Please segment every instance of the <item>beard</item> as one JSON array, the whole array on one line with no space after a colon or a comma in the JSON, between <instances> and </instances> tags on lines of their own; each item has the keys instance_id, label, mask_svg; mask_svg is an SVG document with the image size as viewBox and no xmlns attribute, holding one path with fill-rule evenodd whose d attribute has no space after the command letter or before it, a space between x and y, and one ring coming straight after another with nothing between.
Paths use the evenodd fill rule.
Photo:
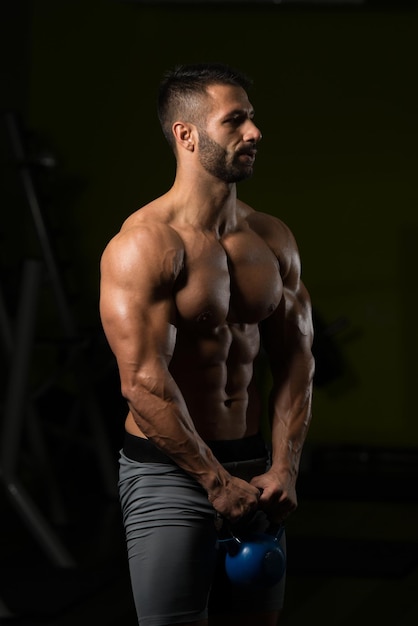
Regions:
<instances>
[{"instance_id":1,"label":"beard","mask_svg":"<svg viewBox=\"0 0 418 626\"><path fill-rule=\"evenodd\" d=\"M239 161L239 152L230 156L226 150L219 144L209 137L205 130L199 129L199 160L201 164L207 172L226 183L234 183L251 178L253 171L253 164L244 164Z\"/></svg>"}]
</instances>

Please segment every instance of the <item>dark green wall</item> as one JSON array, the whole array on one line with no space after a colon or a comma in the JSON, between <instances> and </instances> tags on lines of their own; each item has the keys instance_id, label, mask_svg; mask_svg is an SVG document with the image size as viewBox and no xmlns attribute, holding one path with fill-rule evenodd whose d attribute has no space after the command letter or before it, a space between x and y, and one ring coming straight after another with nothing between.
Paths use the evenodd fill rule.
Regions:
<instances>
[{"instance_id":1,"label":"dark green wall","mask_svg":"<svg viewBox=\"0 0 418 626\"><path fill-rule=\"evenodd\" d=\"M343 360L344 372L331 383L316 388L310 441L397 445L418 445L418 432L415 396L418 345L416 279L418 244L417 186L417 60L418 18L415 10L284 10L277 6L195 6L171 8L136 5L132 3L35 0L31 4L28 124L48 137L60 157L60 172L70 180L67 202L63 201L63 222L71 227L74 261L81 298L78 315L97 323L98 263L102 249L129 213L166 190L174 177L174 161L162 137L155 114L155 91L163 70L181 61L221 60L242 68L256 80L252 99L263 138L253 179L240 185L239 196L259 210L278 215L290 225L298 240L303 263L303 274L314 304Z\"/></svg>"}]
</instances>

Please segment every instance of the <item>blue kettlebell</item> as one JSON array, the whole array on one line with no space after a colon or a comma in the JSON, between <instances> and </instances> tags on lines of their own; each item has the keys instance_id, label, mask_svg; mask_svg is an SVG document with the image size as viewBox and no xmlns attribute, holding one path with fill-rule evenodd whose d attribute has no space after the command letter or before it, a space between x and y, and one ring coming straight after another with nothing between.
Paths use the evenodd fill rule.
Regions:
<instances>
[{"instance_id":1,"label":"blue kettlebell","mask_svg":"<svg viewBox=\"0 0 418 626\"><path fill-rule=\"evenodd\" d=\"M286 556L279 542L285 527L281 527L275 536L265 533L254 533L249 535L242 540L231 534L230 538L219 540L226 547L225 568L229 579L235 584L241 586L250 586L254 588L264 588L272 586L279 582L286 570Z\"/></svg>"}]
</instances>

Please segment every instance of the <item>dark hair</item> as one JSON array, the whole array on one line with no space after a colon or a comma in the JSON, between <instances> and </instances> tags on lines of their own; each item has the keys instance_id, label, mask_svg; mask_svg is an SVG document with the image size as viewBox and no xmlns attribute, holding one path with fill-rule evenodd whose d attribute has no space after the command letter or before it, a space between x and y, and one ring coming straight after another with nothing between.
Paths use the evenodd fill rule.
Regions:
<instances>
[{"instance_id":1,"label":"dark hair","mask_svg":"<svg viewBox=\"0 0 418 626\"><path fill-rule=\"evenodd\" d=\"M174 147L174 140L171 130L172 124L178 115L186 116L190 122L194 121L199 97L205 96L208 85L220 84L238 86L248 91L252 84L252 80L241 72L221 63L201 63L197 64L180 65L165 73L159 87L157 107L159 120L164 134L170 145ZM200 116L203 111L199 110Z\"/></svg>"}]
</instances>

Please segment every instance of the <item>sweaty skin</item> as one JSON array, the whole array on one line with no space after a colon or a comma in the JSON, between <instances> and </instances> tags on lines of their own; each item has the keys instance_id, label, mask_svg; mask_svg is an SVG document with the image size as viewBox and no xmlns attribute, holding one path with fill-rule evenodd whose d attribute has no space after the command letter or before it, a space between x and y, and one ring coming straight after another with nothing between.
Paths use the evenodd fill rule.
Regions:
<instances>
[{"instance_id":1,"label":"sweaty skin","mask_svg":"<svg viewBox=\"0 0 418 626\"><path fill-rule=\"evenodd\" d=\"M310 421L313 366L310 298L300 278L300 259L292 233L278 218L256 211L236 198L236 183L226 182L209 170L202 155L208 155L210 140L222 147L240 170L253 170L255 147L261 136L252 119L253 112L244 89L217 84L209 89L212 105L206 120L204 141L199 152L199 127L181 121L172 126L177 145L177 169L175 182L168 192L131 215L105 249L101 263L101 317L105 333L118 362L122 390L130 409L125 424L127 432L148 438L202 485L216 511L233 522L261 506L273 521L281 521L298 506L295 488L301 451ZM272 375L270 410L272 430L272 465L270 471L253 479L250 483L230 475L217 460L204 441L242 438L259 432L262 408L253 369L262 344L269 361Z\"/></svg>"}]
</instances>

